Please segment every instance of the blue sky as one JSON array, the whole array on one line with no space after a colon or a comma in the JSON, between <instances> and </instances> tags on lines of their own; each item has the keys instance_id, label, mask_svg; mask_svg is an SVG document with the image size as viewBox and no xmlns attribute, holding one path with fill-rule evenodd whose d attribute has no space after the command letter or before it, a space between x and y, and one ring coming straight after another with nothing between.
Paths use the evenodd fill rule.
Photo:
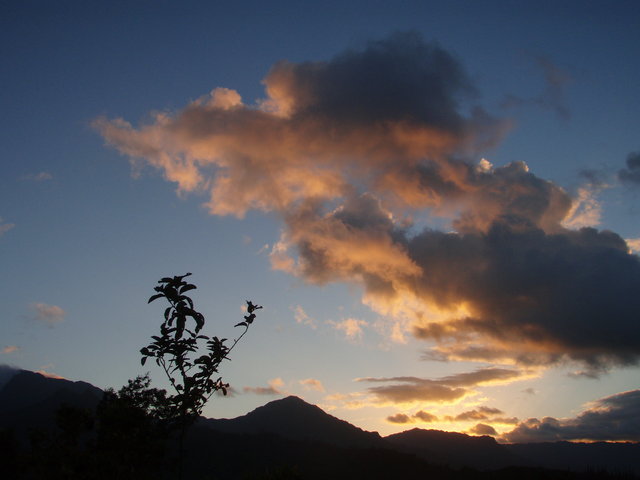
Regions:
<instances>
[{"instance_id":1,"label":"blue sky","mask_svg":"<svg viewBox=\"0 0 640 480\"><path fill-rule=\"evenodd\" d=\"M638 305L633 293L638 270L634 239L638 239L638 136L640 16L634 2L409 2L234 2L78 2L12 1L3 3L0 23L2 74L0 134L0 266L3 277L0 363L115 387L141 372L138 351L158 327L162 307L145 303L159 277L192 272L197 306L207 316L209 333L231 337L246 298L266 306L222 373L238 393L210 401L207 416L237 416L281 394L296 394L361 427L388 434L414 426L472 432L488 426L508 440L540 437L543 428L527 418L557 418L556 438L572 439L591 413L626 409L638 386ZM502 254L529 247L520 265ZM512 222L514 216L532 222L526 236ZM230 189L215 191L215 181L226 177ZM467 274L479 265L489 265L474 278ZM471 343L485 353L469 356ZM176 177L176 165L190 167ZM508 232L498 239L496 224ZM597 228L590 236L579 227ZM162 386L160 371L151 372Z\"/></svg>"}]
</instances>

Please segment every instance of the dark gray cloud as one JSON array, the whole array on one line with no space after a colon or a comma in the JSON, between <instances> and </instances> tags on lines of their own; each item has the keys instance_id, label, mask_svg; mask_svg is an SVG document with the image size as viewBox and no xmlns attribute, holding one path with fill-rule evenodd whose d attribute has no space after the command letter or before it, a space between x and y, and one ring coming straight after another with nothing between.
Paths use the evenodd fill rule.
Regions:
<instances>
[{"instance_id":1,"label":"dark gray cloud","mask_svg":"<svg viewBox=\"0 0 640 480\"><path fill-rule=\"evenodd\" d=\"M568 419L559 419L551 417L546 417L541 420L534 418L529 419L521 423L512 431L503 435L501 440L512 443L580 440L603 441L640 441L640 390L634 390L613 395L599 400L576 417Z\"/></svg>"},{"instance_id":2,"label":"dark gray cloud","mask_svg":"<svg viewBox=\"0 0 640 480\"><path fill-rule=\"evenodd\" d=\"M632 152L628 154L626 161L626 168L619 170L618 175L620 181L628 185L637 186L635 185L640 185L640 152Z\"/></svg>"},{"instance_id":3,"label":"dark gray cloud","mask_svg":"<svg viewBox=\"0 0 640 480\"><path fill-rule=\"evenodd\" d=\"M271 69L264 82L271 97L280 100L280 92L287 91L286 103L287 113L297 120L304 118L329 119L343 128L347 126L402 121L435 126L448 131L461 131L465 126L466 120L458 113L459 99L474 93L471 82L456 59L449 53L435 44L426 44L418 33L406 32L393 35L383 40L369 42L364 50L350 50L336 56L329 61L295 63L284 61L278 63Z\"/></svg>"},{"instance_id":4,"label":"dark gray cloud","mask_svg":"<svg viewBox=\"0 0 640 480\"><path fill-rule=\"evenodd\" d=\"M632 292L640 280L640 262L637 256L629 254L624 240L615 233L586 228L549 234L518 218L511 217L495 222L487 232L464 235L427 231L409 241L409 255L426 272L418 286L423 295L443 305L463 300L474 306L468 316L441 323L417 326L415 332L418 337L452 342L450 353L462 357L488 357L494 352L497 359L504 353L501 345L519 344L518 352L511 353L523 364L552 363L566 357L581 361L596 370L615 364L636 364L640 350L640 326L636 320L640 307L640 298ZM492 339L494 350L474 350L470 340Z\"/></svg>"}]
</instances>

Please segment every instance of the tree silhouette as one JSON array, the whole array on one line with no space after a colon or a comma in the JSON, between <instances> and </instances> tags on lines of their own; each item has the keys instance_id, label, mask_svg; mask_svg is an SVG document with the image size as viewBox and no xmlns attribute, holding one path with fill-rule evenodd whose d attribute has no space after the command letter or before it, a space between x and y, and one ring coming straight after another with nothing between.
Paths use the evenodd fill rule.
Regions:
<instances>
[{"instance_id":1,"label":"tree silhouette","mask_svg":"<svg viewBox=\"0 0 640 480\"><path fill-rule=\"evenodd\" d=\"M163 369L175 393L164 398L164 403L166 418L179 432L180 477L181 476L184 438L187 428L197 419L208 400L215 392L220 391L226 396L229 384L223 382L222 377L218 375L220 365L246 333L256 317L255 311L263 307L247 301L247 314L242 321L234 326L245 329L228 347L226 338L210 337L200 333L205 323L205 317L199 312L195 310L193 301L186 293L197 288L194 284L188 283L183 279L192 274L188 273L184 275L162 278L154 289L157 293L149 298L148 303L164 298L169 305L164 312L164 320L160 327L160 335L150 337L154 340L148 345L140 350L142 366L150 357Z\"/></svg>"}]
</instances>

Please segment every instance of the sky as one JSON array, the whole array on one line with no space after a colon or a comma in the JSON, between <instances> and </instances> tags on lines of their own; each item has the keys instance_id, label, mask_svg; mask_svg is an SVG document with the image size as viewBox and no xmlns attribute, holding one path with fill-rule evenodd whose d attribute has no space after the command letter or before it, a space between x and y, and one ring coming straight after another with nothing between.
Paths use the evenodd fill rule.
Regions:
<instances>
[{"instance_id":1,"label":"sky","mask_svg":"<svg viewBox=\"0 0 640 480\"><path fill-rule=\"evenodd\" d=\"M359 427L386 435L415 427L491 435L503 442L562 440L640 441L640 258L640 132L636 118L640 102L640 9L632 1L467 1L233 2L8 0L0 8L1 107L0 126L0 306L0 364L115 388L149 370L155 386L168 387L160 370L141 366L139 350L158 332L164 306L147 302L159 278L192 272L196 308L208 319L203 333L236 339L246 299L265 307L220 372L232 388L228 397L213 397L203 412L208 417L235 417L286 394L298 396Z\"/></svg>"}]
</instances>

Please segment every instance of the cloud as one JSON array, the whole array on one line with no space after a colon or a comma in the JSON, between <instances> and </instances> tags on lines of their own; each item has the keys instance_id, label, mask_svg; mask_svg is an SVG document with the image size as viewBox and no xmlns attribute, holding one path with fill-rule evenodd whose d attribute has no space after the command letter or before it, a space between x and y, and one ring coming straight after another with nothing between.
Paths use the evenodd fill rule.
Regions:
<instances>
[{"instance_id":1,"label":"cloud","mask_svg":"<svg viewBox=\"0 0 640 480\"><path fill-rule=\"evenodd\" d=\"M376 383L382 383L386 385L369 387L368 391L378 403L390 403L395 404L419 402L442 403L453 403L467 396L475 394L473 387L501 383L507 383L525 378L529 373L517 370L497 368L484 368L473 372L457 374L434 380L415 377L367 378L358 379L359 382Z\"/></svg>"},{"instance_id":2,"label":"cloud","mask_svg":"<svg viewBox=\"0 0 640 480\"><path fill-rule=\"evenodd\" d=\"M425 411L421 410L420 410L413 415L414 418L421 421L425 423L432 423L437 421L438 417L437 416Z\"/></svg>"},{"instance_id":3,"label":"cloud","mask_svg":"<svg viewBox=\"0 0 640 480\"><path fill-rule=\"evenodd\" d=\"M533 105L553 111L562 119L567 120L571 117L571 113L567 104L566 93L565 93L567 85L571 83L572 79L568 71L552 62L549 58L541 55L536 55L531 57L535 65L542 72L545 82L545 89L538 95L533 97L525 98L513 95L507 95L502 106L507 108L516 106L529 105Z\"/></svg>"},{"instance_id":4,"label":"cloud","mask_svg":"<svg viewBox=\"0 0 640 480\"><path fill-rule=\"evenodd\" d=\"M3 348L1 352L3 354L11 354L17 352L19 349L20 348L14 345L8 345Z\"/></svg>"},{"instance_id":5,"label":"cloud","mask_svg":"<svg viewBox=\"0 0 640 480\"><path fill-rule=\"evenodd\" d=\"M482 435L497 436L498 434L496 430L491 426L483 423L479 423L469 430L469 434L470 433L477 435Z\"/></svg>"},{"instance_id":6,"label":"cloud","mask_svg":"<svg viewBox=\"0 0 640 480\"><path fill-rule=\"evenodd\" d=\"M284 381L279 377L269 381L267 387L244 387L243 390L246 393L251 393L259 395L281 395L285 392L281 389L284 385Z\"/></svg>"},{"instance_id":7,"label":"cloud","mask_svg":"<svg viewBox=\"0 0 640 480\"><path fill-rule=\"evenodd\" d=\"M600 191L602 187L597 187L585 186L578 189L577 196L574 200L572 206L562 224L564 227L574 229L579 228L596 226L600 224L602 211L602 207L600 203L597 199L597 195Z\"/></svg>"},{"instance_id":8,"label":"cloud","mask_svg":"<svg viewBox=\"0 0 640 480\"><path fill-rule=\"evenodd\" d=\"M294 316L296 323L309 326L313 329L317 329L316 325L315 320L308 315L300 305L291 308L294 312Z\"/></svg>"},{"instance_id":9,"label":"cloud","mask_svg":"<svg viewBox=\"0 0 640 480\"><path fill-rule=\"evenodd\" d=\"M36 370L35 373L37 373L45 377L55 379L66 379L66 378L55 373L49 372L44 369L39 369L41 370Z\"/></svg>"},{"instance_id":10,"label":"cloud","mask_svg":"<svg viewBox=\"0 0 640 480\"><path fill-rule=\"evenodd\" d=\"M633 290L640 280L640 260L629 252L626 243L617 233L582 226L598 222L599 207L591 187L573 198L559 186L532 173L523 161L496 167L479 155L499 142L511 126L509 121L494 117L477 105L474 86L454 57L439 46L425 42L415 33L404 33L368 43L364 48L348 50L326 61L276 63L264 79L266 95L254 105L245 104L235 90L218 88L175 113L156 113L149 122L135 127L123 119L98 118L93 124L107 143L129 158L135 170L147 166L159 170L182 194L192 192L208 196L206 206L212 214L243 216L250 210L274 211L283 223L282 235L271 249L271 266L319 285L331 282L354 283L363 286L363 302L390 321L393 338L401 342L408 333L435 346L426 353L427 358L543 365L574 361L593 371L637 363L640 356L640 298ZM564 115L562 91L569 78L548 60L536 58L549 86L541 101ZM448 221L446 232L430 229L431 219ZM464 395L451 387L437 395ZM354 320L351 331L356 338L362 325ZM626 164L635 170L635 155Z\"/></svg>"},{"instance_id":11,"label":"cloud","mask_svg":"<svg viewBox=\"0 0 640 480\"><path fill-rule=\"evenodd\" d=\"M43 303L33 303L29 306L34 312L33 319L37 321L52 327L57 324L63 322L66 315L66 313L61 307L54 305L50 305Z\"/></svg>"},{"instance_id":12,"label":"cloud","mask_svg":"<svg viewBox=\"0 0 640 480\"><path fill-rule=\"evenodd\" d=\"M623 183L631 186L635 186L640 185L640 152L632 152L628 154L626 161L626 168L619 170L618 175L619 180Z\"/></svg>"},{"instance_id":13,"label":"cloud","mask_svg":"<svg viewBox=\"0 0 640 480\"><path fill-rule=\"evenodd\" d=\"M596 441L640 441L640 389L620 393L597 400L576 417L567 419L559 419L551 417L546 417L541 420L532 418L522 422L513 430L503 435L501 440L512 443L583 440Z\"/></svg>"},{"instance_id":14,"label":"cloud","mask_svg":"<svg viewBox=\"0 0 640 480\"><path fill-rule=\"evenodd\" d=\"M412 418L405 414L401 413L396 413L398 414L392 415L387 417L386 420L391 423L400 424L412 423L413 422Z\"/></svg>"},{"instance_id":15,"label":"cloud","mask_svg":"<svg viewBox=\"0 0 640 480\"><path fill-rule=\"evenodd\" d=\"M10 230L15 227L15 224L11 223L2 223L2 219L0 216L0 237Z\"/></svg>"},{"instance_id":16,"label":"cloud","mask_svg":"<svg viewBox=\"0 0 640 480\"><path fill-rule=\"evenodd\" d=\"M626 242L629 249L630 253L634 253L636 254L640 253L640 238L634 238L632 239L625 239Z\"/></svg>"},{"instance_id":17,"label":"cloud","mask_svg":"<svg viewBox=\"0 0 640 480\"><path fill-rule=\"evenodd\" d=\"M330 320L326 322L337 330L342 331L347 339L351 341L361 340L363 333L363 327L367 325L366 321L359 319L352 318L348 318L341 321L334 321Z\"/></svg>"},{"instance_id":18,"label":"cloud","mask_svg":"<svg viewBox=\"0 0 640 480\"><path fill-rule=\"evenodd\" d=\"M306 379L304 379L299 382L305 389L310 390L321 392L325 392L325 389L321 381L316 379L310 378Z\"/></svg>"},{"instance_id":19,"label":"cloud","mask_svg":"<svg viewBox=\"0 0 640 480\"><path fill-rule=\"evenodd\" d=\"M500 414L505 413L500 410L495 408L481 406L477 409L472 410L463 412L455 416L454 419L456 421L464 421L481 420L485 420Z\"/></svg>"},{"instance_id":20,"label":"cloud","mask_svg":"<svg viewBox=\"0 0 640 480\"><path fill-rule=\"evenodd\" d=\"M430 413L421 410L410 416L406 414L402 413L398 413L387 417L386 420L391 423L402 424L421 422L424 423L432 423L438 421L438 417Z\"/></svg>"},{"instance_id":21,"label":"cloud","mask_svg":"<svg viewBox=\"0 0 640 480\"><path fill-rule=\"evenodd\" d=\"M40 182L49 180L53 179L53 175L47 172L43 171L40 172L36 174L27 174L20 178L23 180L32 181L36 182Z\"/></svg>"}]
</instances>

